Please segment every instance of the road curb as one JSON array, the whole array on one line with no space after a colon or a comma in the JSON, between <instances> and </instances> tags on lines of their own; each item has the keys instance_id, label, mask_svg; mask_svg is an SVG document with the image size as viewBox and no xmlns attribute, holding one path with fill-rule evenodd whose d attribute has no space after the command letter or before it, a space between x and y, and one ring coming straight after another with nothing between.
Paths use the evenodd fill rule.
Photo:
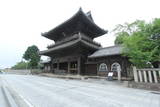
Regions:
<instances>
[{"instance_id":1,"label":"road curb","mask_svg":"<svg viewBox=\"0 0 160 107\"><path fill-rule=\"evenodd\" d=\"M4 97L5 97L7 104L8 102L9 107L35 107L29 102L21 95L16 91L15 90L12 86L10 86L8 82L5 80L3 80L3 84L2 88L3 86L2 92L4 93Z\"/></svg>"},{"instance_id":2,"label":"road curb","mask_svg":"<svg viewBox=\"0 0 160 107\"><path fill-rule=\"evenodd\" d=\"M13 98L10 93L7 89L6 87L2 86L2 88L1 86L4 97L6 101L9 106L10 107L18 107L18 106Z\"/></svg>"}]
</instances>

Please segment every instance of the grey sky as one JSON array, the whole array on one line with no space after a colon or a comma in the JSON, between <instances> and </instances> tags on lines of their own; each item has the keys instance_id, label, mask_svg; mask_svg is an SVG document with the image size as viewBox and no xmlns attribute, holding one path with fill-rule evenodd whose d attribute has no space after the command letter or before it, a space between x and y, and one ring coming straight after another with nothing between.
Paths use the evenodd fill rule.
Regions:
<instances>
[{"instance_id":1,"label":"grey sky","mask_svg":"<svg viewBox=\"0 0 160 107\"><path fill-rule=\"evenodd\" d=\"M160 8L159 4L159 0L101 0L0 0L0 38L1 36L0 43L0 68L11 67L17 62L21 61L22 56L27 47L34 44L38 46L40 50L46 49L46 46L54 42L41 36L41 32L45 32L55 27L63 22L69 18L78 11L79 7L82 7L83 11L87 13L90 9L94 20L96 24L105 29L110 31L118 24L122 24L126 22L131 22L137 20L135 19L151 20L154 18L159 18L160 16L159 12ZM107 46L113 45L114 39L115 37L109 31L109 33L101 37L95 39L96 41L101 43L104 47Z\"/></svg>"}]
</instances>

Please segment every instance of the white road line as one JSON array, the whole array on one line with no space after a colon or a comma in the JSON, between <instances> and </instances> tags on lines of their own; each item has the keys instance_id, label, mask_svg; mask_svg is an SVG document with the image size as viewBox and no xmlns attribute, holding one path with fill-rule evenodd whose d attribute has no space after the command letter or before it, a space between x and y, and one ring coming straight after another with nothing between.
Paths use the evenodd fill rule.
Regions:
<instances>
[{"instance_id":1,"label":"white road line","mask_svg":"<svg viewBox=\"0 0 160 107\"><path fill-rule=\"evenodd\" d=\"M22 95L18 94L18 96L22 99L23 99L24 102L30 107L34 107L29 101L25 99Z\"/></svg>"}]
</instances>

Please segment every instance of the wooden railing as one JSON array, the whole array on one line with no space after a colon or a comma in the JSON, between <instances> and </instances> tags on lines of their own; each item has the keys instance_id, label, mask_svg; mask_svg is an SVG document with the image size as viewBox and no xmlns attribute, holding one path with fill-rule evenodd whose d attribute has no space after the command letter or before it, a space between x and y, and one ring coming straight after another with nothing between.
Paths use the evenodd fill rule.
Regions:
<instances>
[{"instance_id":1,"label":"wooden railing","mask_svg":"<svg viewBox=\"0 0 160 107\"><path fill-rule=\"evenodd\" d=\"M79 38L80 35L81 37L81 38L95 45L100 46L102 45L92 39L86 36L82 33L76 33L78 34L74 34L73 36L68 37L56 42L57 43L52 44L47 46L47 48L52 48L63 43L65 43L69 41L75 40L75 39Z\"/></svg>"},{"instance_id":2,"label":"wooden railing","mask_svg":"<svg viewBox=\"0 0 160 107\"><path fill-rule=\"evenodd\" d=\"M160 83L160 68L158 69L153 68L149 69L138 69L135 67L133 67L134 81L137 82L153 83Z\"/></svg>"}]
</instances>

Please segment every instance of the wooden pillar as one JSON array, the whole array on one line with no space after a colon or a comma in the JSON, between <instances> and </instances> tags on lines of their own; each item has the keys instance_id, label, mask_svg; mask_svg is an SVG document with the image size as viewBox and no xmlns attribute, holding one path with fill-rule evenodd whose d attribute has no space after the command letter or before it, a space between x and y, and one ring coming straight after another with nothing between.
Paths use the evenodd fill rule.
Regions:
<instances>
[{"instance_id":1,"label":"wooden pillar","mask_svg":"<svg viewBox=\"0 0 160 107\"><path fill-rule=\"evenodd\" d=\"M138 70L138 71L140 82L143 82L141 70Z\"/></svg>"},{"instance_id":2,"label":"wooden pillar","mask_svg":"<svg viewBox=\"0 0 160 107\"><path fill-rule=\"evenodd\" d=\"M71 62L68 62L68 74L70 74L70 68Z\"/></svg>"},{"instance_id":3,"label":"wooden pillar","mask_svg":"<svg viewBox=\"0 0 160 107\"><path fill-rule=\"evenodd\" d=\"M148 83L147 82L147 76L146 71L143 71L144 78L144 82Z\"/></svg>"},{"instance_id":4,"label":"wooden pillar","mask_svg":"<svg viewBox=\"0 0 160 107\"><path fill-rule=\"evenodd\" d=\"M152 83L152 78L151 71L148 71L149 77L149 82Z\"/></svg>"},{"instance_id":5,"label":"wooden pillar","mask_svg":"<svg viewBox=\"0 0 160 107\"><path fill-rule=\"evenodd\" d=\"M51 61L50 67L51 65L50 69L52 70L49 71L53 72L53 67L54 69L53 65L53 61Z\"/></svg>"},{"instance_id":6,"label":"wooden pillar","mask_svg":"<svg viewBox=\"0 0 160 107\"><path fill-rule=\"evenodd\" d=\"M124 70L126 73L126 77L129 77L128 66L128 64L126 58L124 58Z\"/></svg>"},{"instance_id":7,"label":"wooden pillar","mask_svg":"<svg viewBox=\"0 0 160 107\"><path fill-rule=\"evenodd\" d=\"M96 64L97 70L97 75L99 75L99 64Z\"/></svg>"},{"instance_id":8,"label":"wooden pillar","mask_svg":"<svg viewBox=\"0 0 160 107\"><path fill-rule=\"evenodd\" d=\"M135 66L133 68L134 80L136 82L138 82L138 79L137 70Z\"/></svg>"},{"instance_id":9,"label":"wooden pillar","mask_svg":"<svg viewBox=\"0 0 160 107\"><path fill-rule=\"evenodd\" d=\"M127 77L127 73L125 69L126 65L125 64L125 58L123 57L121 61L122 65L121 67L121 71L125 72L124 73L124 76Z\"/></svg>"},{"instance_id":10,"label":"wooden pillar","mask_svg":"<svg viewBox=\"0 0 160 107\"><path fill-rule=\"evenodd\" d=\"M158 68L160 69L160 61L158 64ZM160 71L158 71L159 76L160 78Z\"/></svg>"},{"instance_id":11,"label":"wooden pillar","mask_svg":"<svg viewBox=\"0 0 160 107\"><path fill-rule=\"evenodd\" d=\"M157 71L153 71L154 82L157 83L158 83L156 72Z\"/></svg>"},{"instance_id":12,"label":"wooden pillar","mask_svg":"<svg viewBox=\"0 0 160 107\"><path fill-rule=\"evenodd\" d=\"M59 62L57 62L57 70L59 70Z\"/></svg>"},{"instance_id":13,"label":"wooden pillar","mask_svg":"<svg viewBox=\"0 0 160 107\"><path fill-rule=\"evenodd\" d=\"M78 75L80 75L81 71L81 58L79 56L77 63L78 67L77 65Z\"/></svg>"}]
</instances>

